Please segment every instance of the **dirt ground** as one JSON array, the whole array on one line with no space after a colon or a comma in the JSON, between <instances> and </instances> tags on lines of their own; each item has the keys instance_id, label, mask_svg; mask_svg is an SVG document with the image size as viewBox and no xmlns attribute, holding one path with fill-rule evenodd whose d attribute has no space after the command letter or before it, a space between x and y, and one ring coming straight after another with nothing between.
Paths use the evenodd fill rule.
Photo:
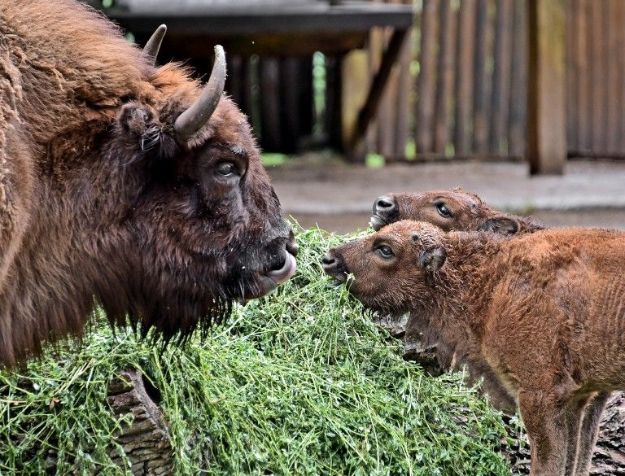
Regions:
<instances>
[{"instance_id":1,"label":"dirt ground","mask_svg":"<svg viewBox=\"0 0 625 476\"><path fill-rule=\"evenodd\" d=\"M581 226L625 228L625 162L595 161L582 161L568 162L565 175L559 176L528 177L526 164L509 162L460 162L389 166L379 169L349 166L334 159L316 157L291 160L288 165L268 169L286 213L294 217L305 227L317 225L330 231L345 232L366 228L372 204L376 197L388 192L433 190L459 187L477 193L494 207L522 214L529 214L549 226Z\"/></svg>"}]
</instances>

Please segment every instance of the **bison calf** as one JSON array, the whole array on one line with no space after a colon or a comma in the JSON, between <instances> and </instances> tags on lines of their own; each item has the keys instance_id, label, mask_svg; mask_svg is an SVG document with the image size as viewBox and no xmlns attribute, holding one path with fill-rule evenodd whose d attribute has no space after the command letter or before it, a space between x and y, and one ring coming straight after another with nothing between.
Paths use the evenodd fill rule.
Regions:
<instances>
[{"instance_id":1,"label":"bison calf","mask_svg":"<svg viewBox=\"0 0 625 476\"><path fill-rule=\"evenodd\" d=\"M396 314L415 311L427 317L443 344L458 358L474 361L473 371L486 368L485 378L494 379L514 397L519 406L531 442L532 474L587 474L600 415L610 390L625 389L625 326L623 308L625 289L622 272L625 262L625 233L601 230L548 230L508 240L491 233L469 232L444 232L429 223L401 221L383 228L380 232L331 250L324 260L325 271L341 281L348 281L350 292L367 306L380 312Z\"/></svg>"},{"instance_id":2,"label":"bison calf","mask_svg":"<svg viewBox=\"0 0 625 476\"><path fill-rule=\"evenodd\" d=\"M465 192L460 189L432 191L414 193L391 193L378 197L374 202L370 224L376 231L391 223L402 220L412 220L429 222L446 231L457 230L470 230L490 231L505 235L510 235L537 231L544 228L529 218L508 214L491 208L476 194Z\"/></svg>"}]
</instances>

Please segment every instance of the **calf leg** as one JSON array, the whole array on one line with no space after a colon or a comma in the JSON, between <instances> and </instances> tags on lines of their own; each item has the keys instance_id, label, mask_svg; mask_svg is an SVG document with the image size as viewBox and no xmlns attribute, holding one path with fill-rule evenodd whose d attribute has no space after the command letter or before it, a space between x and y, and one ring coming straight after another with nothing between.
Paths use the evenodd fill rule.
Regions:
<instances>
[{"instance_id":1,"label":"calf leg","mask_svg":"<svg viewBox=\"0 0 625 476\"><path fill-rule=\"evenodd\" d=\"M568 430L567 445L567 454L565 475L574 475L579 449L579 438L585 409L590 397L585 397L578 400L574 400L569 403L568 407L570 407L566 414Z\"/></svg>"},{"instance_id":2,"label":"calf leg","mask_svg":"<svg viewBox=\"0 0 625 476\"><path fill-rule=\"evenodd\" d=\"M577 454L577 460L575 468L575 475L581 476L589 473L593 452L597 437L601 415L610 396L610 392L597 392L590 400L584 410L583 418L580 430Z\"/></svg>"},{"instance_id":3,"label":"calf leg","mask_svg":"<svg viewBox=\"0 0 625 476\"><path fill-rule=\"evenodd\" d=\"M529 437L531 453L531 475L538 476L561 476L565 474L567 463L567 452L569 444L569 434L571 427L575 426L575 412L572 405L564 405L553 396L545 392L537 391L529 391L521 390L519 394L519 404L522 417Z\"/></svg>"}]
</instances>

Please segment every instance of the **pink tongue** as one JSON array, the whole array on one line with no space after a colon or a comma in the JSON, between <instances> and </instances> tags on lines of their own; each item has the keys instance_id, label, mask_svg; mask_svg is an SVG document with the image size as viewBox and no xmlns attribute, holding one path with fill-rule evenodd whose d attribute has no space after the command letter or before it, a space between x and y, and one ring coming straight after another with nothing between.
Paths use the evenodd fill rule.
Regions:
<instances>
[{"instance_id":1,"label":"pink tongue","mask_svg":"<svg viewBox=\"0 0 625 476\"><path fill-rule=\"evenodd\" d=\"M288 280L295 274L296 270L296 260L291 254L287 252L285 262L281 269L272 271L268 273L268 276L278 284L280 284Z\"/></svg>"}]
</instances>

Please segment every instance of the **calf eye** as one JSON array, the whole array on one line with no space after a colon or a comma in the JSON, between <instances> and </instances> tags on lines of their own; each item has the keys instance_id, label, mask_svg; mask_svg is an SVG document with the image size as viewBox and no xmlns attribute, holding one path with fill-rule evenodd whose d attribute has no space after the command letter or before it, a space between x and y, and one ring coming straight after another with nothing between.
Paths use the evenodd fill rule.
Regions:
<instances>
[{"instance_id":1,"label":"calf eye","mask_svg":"<svg viewBox=\"0 0 625 476\"><path fill-rule=\"evenodd\" d=\"M238 170L235 164L231 162L222 162L217 165L216 169L216 173L222 176L226 177L230 177L234 175L238 175Z\"/></svg>"},{"instance_id":2,"label":"calf eye","mask_svg":"<svg viewBox=\"0 0 625 476\"><path fill-rule=\"evenodd\" d=\"M389 259L394 256L393 250L387 245L380 245L375 250L377 254L381 257L385 259Z\"/></svg>"},{"instance_id":3,"label":"calf eye","mask_svg":"<svg viewBox=\"0 0 625 476\"><path fill-rule=\"evenodd\" d=\"M448 207L442 202L436 202L435 206L439 214L443 217L448 218L452 216L452 214Z\"/></svg>"}]
</instances>

